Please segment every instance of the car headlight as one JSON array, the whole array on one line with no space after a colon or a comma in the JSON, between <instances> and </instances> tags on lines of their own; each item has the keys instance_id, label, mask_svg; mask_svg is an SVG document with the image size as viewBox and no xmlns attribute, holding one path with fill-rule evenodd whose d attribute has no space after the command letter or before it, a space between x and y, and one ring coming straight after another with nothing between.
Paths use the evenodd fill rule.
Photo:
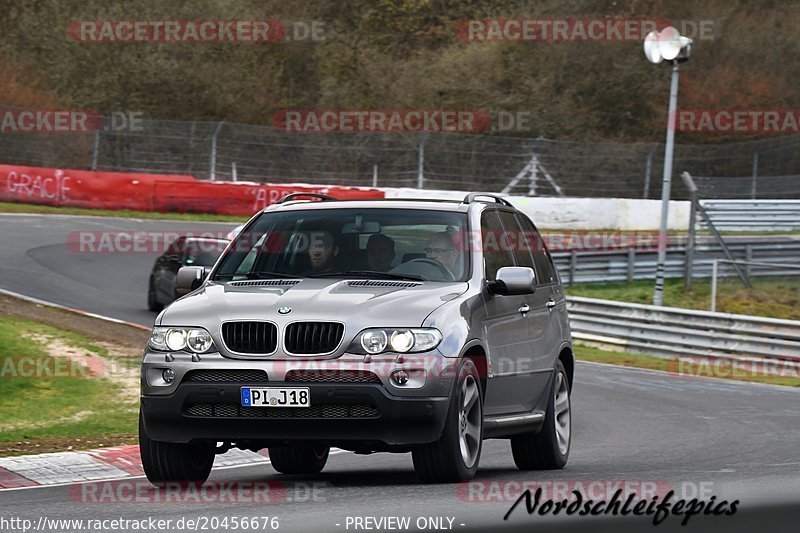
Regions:
<instances>
[{"instance_id":1,"label":"car headlight","mask_svg":"<svg viewBox=\"0 0 800 533\"><path fill-rule=\"evenodd\" d=\"M196 353L205 353L210 351L215 348L211 336L205 329L201 328L161 327L158 326L153 328L148 345L152 349L160 351L176 351L187 350Z\"/></svg>"},{"instance_id":2,"label":"car headlight","mask_svg":"<svg viewBox=\"0 0 800 533\"><path fill-rule=\"evenodd\" d=\"M386 333L381 330L365 331L361 336L360 342L361 346L367 353L374 354L382 352L386 349L388 338Z\"/></svg>"},{"instance_id":3,"label":"car headlight","mask_svg":"<svg viewBox=\"0 0 800 533\"><path fill-rule=\"evenodd\" d=\"M348 349L348 353L367 354L378 354L384 352L408 353L429 351L437 347L442 339L441 333L436 328L413 328L405 329L383 328L373 328L364 330L357 335Z\"/></svg>"}]
</instances>

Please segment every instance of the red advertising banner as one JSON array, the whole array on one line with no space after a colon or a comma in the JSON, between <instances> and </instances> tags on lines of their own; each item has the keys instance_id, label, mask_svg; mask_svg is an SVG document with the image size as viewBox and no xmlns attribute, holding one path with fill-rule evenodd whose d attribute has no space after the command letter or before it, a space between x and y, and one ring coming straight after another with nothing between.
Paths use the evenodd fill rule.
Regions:
<instances>
[{"instance_id":1,"label":"red advertising banner","mask_svg":"<svg viewBox=\"0 0 800 533\"><path fill-rule=\"evenodd\" d=\"M298 192L310 192L326 194L340 199L383 198L385 193L375 189L335 186L321 186L274 184L263 184L248 182L214 182L198 180L192 176L182 175L144 174L88 171L4 165L0 165L0 201L86 208L167 212L190 212L248 216L290 194Z\"/></svg>"}]
</instances>

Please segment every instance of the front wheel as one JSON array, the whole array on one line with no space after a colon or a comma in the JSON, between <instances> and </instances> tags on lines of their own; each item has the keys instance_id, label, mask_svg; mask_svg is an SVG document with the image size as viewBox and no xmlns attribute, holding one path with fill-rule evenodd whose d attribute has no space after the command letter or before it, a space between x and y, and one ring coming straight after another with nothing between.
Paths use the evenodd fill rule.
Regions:
<instances>
[{"instance_id":1,"label":"front wheel","mask_svg":"<svg viewBox=\"0 0 800 533\"><path fill-rule=\"evenodd\" d=\"M154 312L159 312L163 309L163 305L159 302L157 298L156 291L153 278L151 277L149 281L148 288L148 296L147 298L148 310Z\"/></svg>"},{"instance_id":2,"label":"front wheel","mask_svg":"<svg viewBox=\"0 0 800 533\"><path fill-rule=\"evenodd\" d=\"M568 377L562 362L557 360L555 370L554 382L546 410L544 425L538 433L526 433L512 437L511 441L513 458L518 468L522 470L544 470L564 468L568 460L571 443L571 407L570 390Z\"/></svg>"},{"instance_id":3,"label":"front wheel","mask_svg":"<svg viewBox=\"0 0 800 533\"><path fill-rule=\"evenodd\" d=\"M437 442L419 447L413 450L412 457L415 470L422 481L428 483L458 482L472 479L477 471L482 445L482 432L483 420L481 391L476 367L470 359L464 359L461 364L442 436Z\"/></svg>"},{"instance_id":4,"label":"front wheel","mask_svg":"<svg viewBox=\"0 0 800 533\"><path fill-rule=\"evenodd\" d=\"M139 420L139 442L140 454L144 471L147 478L153 485L160 486L170 481L203 483L208 477L213 465L215 454L215 449L214 445L171 443L151 440L147 435L144 426L142 416L140 411Z\"/></svg>"},{"instance_id":5,"label":"front wheel","mask_svg":"<svg viewBox=\"0 0 800 533\"><path fill-rule=\"evenodd\" d=\"M272 466L277 471L284 474L315 474L321 472L327 461L330 449L329 446L297 446L293 447L279 446L269 447L269 455Z\"/></svg>"}]
</instances>

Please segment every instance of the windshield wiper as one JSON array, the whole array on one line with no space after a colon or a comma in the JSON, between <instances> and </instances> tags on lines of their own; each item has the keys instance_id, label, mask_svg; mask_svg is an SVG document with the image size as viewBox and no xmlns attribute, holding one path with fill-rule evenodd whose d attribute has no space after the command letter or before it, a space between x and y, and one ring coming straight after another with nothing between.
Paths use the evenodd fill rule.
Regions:
<instances>
[{"instance_id":1,"label":"windshield wiper","mask_svg":"<svg viewBox=\"0 0 800 533\"><path fill-rule=\"evenodd\" d=\"M383 279L391 279L417 281L427 281L427 280L417 275L403 274L398 274L385 272L366 270L349 270L351 271L346 271L326 273L310 274L306 276L311 278L322 277L345 277L352 276L367 277L368 280L371 277L377 277Z\"/></svg>"},{"instance_id":2,"label":"windshield wiper","mask_svg":"<svg viewBox=\"0 0 800 533\"><path fill-rule=\"evenodd\" d=\"M278 272L266 271L256 271L254 272L250 272L246 274L247 279L268 279L291 278L298 278L302 277L297 275Z\"/></svg>"}]
</instances>

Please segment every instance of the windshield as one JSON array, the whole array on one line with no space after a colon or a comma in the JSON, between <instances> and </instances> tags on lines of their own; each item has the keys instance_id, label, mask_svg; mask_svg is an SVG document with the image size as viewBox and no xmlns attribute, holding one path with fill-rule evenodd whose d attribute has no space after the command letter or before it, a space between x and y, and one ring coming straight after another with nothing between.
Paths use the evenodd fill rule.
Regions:
<instances>
[{"instance_id":1,"label":"windshield","mask_svg":"<svg viewBox=\"0 0 800 533\"><path fill-rule=\"evenodd\" d=\"M201 266L208 267L213 266L227 244L225 241L213 240L193 240L187 239L183 249L184 257L184 265Z\"/></svg>"},{"instance_id":2,"label":"windshield","mask_svg":"<svg viewBox=\"0 0 800 533\"><path fill-rule=\"evenodd\" d=\"M245 231L239 234L215 273L213 279L223 281L280 277L331 277L377 279L403 279L425 281L465 281L469 275L469 257L457 236L466 231L466 214L429 210L419 210L376 208L372 209L324 209L265 213Z\"/></svg>"}]
</instances>

